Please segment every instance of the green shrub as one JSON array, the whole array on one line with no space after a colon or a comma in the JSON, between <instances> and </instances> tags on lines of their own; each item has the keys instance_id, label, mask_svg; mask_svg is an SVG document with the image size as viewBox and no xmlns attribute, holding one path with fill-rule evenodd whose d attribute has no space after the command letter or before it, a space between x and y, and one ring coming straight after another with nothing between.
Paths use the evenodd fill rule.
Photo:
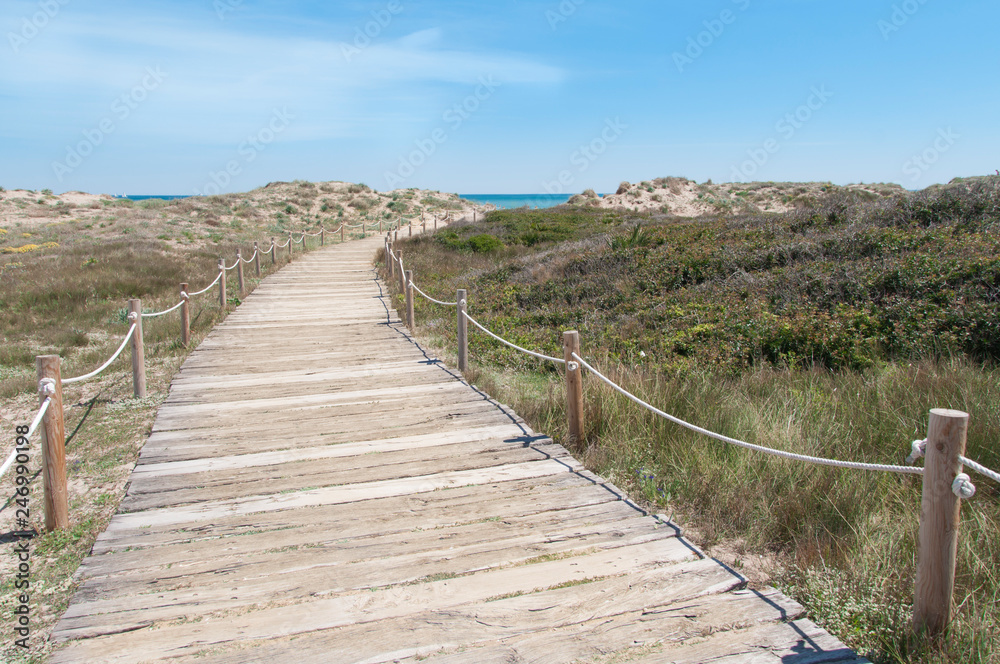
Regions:
<instances>
[{"instance_id":1,"label":"green shrub","mask_svg":"<svg viewBox=\"0 0 1000 664\"><path fill-rule=\"evenodd\" d=\"M497 251L504 248L504 244L495 236L488 234L480 234L469 237L467 241L471 250L476 253L489 253Z\"/></svg>"}]
</instances>

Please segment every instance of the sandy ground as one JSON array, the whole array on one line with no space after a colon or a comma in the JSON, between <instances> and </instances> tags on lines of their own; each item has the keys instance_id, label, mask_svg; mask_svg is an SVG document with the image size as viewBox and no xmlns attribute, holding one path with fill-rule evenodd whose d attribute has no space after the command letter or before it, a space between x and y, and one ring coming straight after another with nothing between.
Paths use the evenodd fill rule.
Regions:
<instances>
[{"instance_id":1,"label":"sandy ground","mask_svg":"<svg viewBox=\"0 0 1000 664\"><path fill-rule=\"evenodd\" d=\"M906 192L900 185L873 184L859 184L839 186L828 183L777 183L771 182L700 184L686 178L668 177L634 184L623 181L615 193L601 198L589 191L573 198L571 202L595 207L667 214L680 217L694 217L710 214L752 212L767 212L780 213L814 205L823 198L842 191L861 191L875 197L900 195Z\"/></svg>"}]
</instances>

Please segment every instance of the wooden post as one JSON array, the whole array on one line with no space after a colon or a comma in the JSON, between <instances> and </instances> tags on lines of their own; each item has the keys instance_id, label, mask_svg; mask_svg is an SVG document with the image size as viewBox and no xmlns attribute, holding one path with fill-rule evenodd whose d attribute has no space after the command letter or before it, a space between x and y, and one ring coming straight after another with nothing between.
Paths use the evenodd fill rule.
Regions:
<instances>
[{"instance_id":1,"label":"wooden post","mask_svg":"<svg viewBox=\"0 0 1000 664\"><path fill-rule=\"evenodd\" d=\"M405 292L406 288L405 280L406 276L402 256L402 250L398 254L398 274L400 282L400 287L401 293Z\"/></svg>"},{"instance_id":2,"label":"wooden post","mask_svg":"<svg viewBox=\"0 0 1000 664\"><path fill-rule=\"evenodd\" d=\"M42 442L45 527L47 532L67 528L69 524L65 450L65 432L59 355L36 356L37 374L40 382L46 379L52 381L52 390L40 394L40 404L46 397L51 397L51 402L43 418L43 433Z\"/></svg>"},{"instance_id":3,"label":"wooden post","mask_svg":"<svg viewBox=\"0 0 1000 664\"><path fill-rule=\"evenodd\" d=\"M952 492L952 484L962 468L958 457L965 454L969 415L960 411L934 408L930 413L925 458L920 523L918 561L914 602L913 626L916 632L936 636L941 635L951 622L961 500Z\"/></svg>"},{"instance_id":4,"label":"wooden post","mask_svg":"<svg viewBox=\"0 0 1000 664\"><path fill-rule=\"evenodd\" d=\"M582 442L584 438L584 413L582 383L582 369L573 354L580 355L580 343L578 331L566 331L564 335L564 357L566 364L567 410L568 433L569 441L577 443Z\"/></svg>"},{"instance_id":5,"label":"wooden post","mask_svg":"<svg viewBox=\"0 0 1000 664\"><path fill-rule=\"evenodd\" d=\"M237 268L238 282L239 290L241 295L245 293L245 282L244 275L243 262L241 250L237 249Z\"/></svg>"},{"instance_id":6,"label":"wooden post","mask_svg":"<svg viewBox=\"0 0 1000 664\"><path fill-rule=\"evenodd\" d=\"M345 225L343 222L340 229L341 243L345 242Z\"/></svg>"},{"instance_id":7,"label":"wooden post","mask_svg":"<svg viewBox=\"0 0 1000 664\"><path fill-rule=\"evenodd\" d=\"M427 230L427 226L426 219L422 219L422 233L426 233Z\"/></svg>"},{"instance_id":8,"label":"wooden post","mask_svg":"<svg viewBox=\"0 0 1000 664\"><path fill-rule=\"evenodd\" d=\"M398 229L394 231L394 242L398 242Z\"/></svg>"},{"instance_id":9,"label":"wooden post","mask_svg":"<svg viewBox=\"0 0 1000 664\"><path fill-rule=\"evenodd\" d=\"M219 296L220 306L224 309L227 303L227 297L226 286L227 276L225 268L224 259L220 258L218 264L222 276L219 281Z\"/></svg>"},{"instance_id":10,"label":"wooden post","mask_svg":"<svg viewBox=\"0 0 1000 664\"><path fill-rule=\"evenodd\" d=\"M407 323L411 333L415 331L414 298L414 295L412 283L413 271L408 269L405 274L406 289L405 291L407 314Z\"/></svg>"},{"instance_id":11,"label":"wooden post","mask_svg":"<svg viewBox=\"0 0 1000 664\"><path fill-rule=\"evenodd\" d=\"M465 315L467 310L467 291L464 289L457 289L457 341L458 369L463 372L468 369L468 321Z\"/></svg>"},{"instance_id":12,"label":"wooden post","mask_svg":"<svg viewBox=\"0 0 1000 664\"><path fill-rule=\"evenodd\" d=\"M383 231L383 220L380 219L379 222L379 233L381 234Z\"/></svg>"},{"instance_id":13,"label":"wooden post","mask_svg":"<svg viewBox=\"0 0 1000 664\"><path fill-rule=\"evenodd\" d=\"M386 258L388 265L388 269L390 278L395 278L396 264L387 250ZM386 246L391 250L391 244Z\"/></svg>"},{"instance_id":14,"label":"wooden post","mask_svg":"<svg viewBox=\"0 0 1000 664\"><path fill-rule=\"evenodd\" d=\"M255 273L258 278L261 276L260 252L258 242L254 242L255 264Z\"/></svg>"},{"instance_id":15,"label":"wooden post","mask_svg":"<svg viewBox=\"0 0 1000 664\"><path fill-rule=\"evenodd\" d=\"M293 241L292 234L293 233L289 232L288 237L288 255L290 260L292 258L291 257L293 253Z\"/></svg>"},{"instance_id":16,"label":"wooden post","mask_svg":"<svg viewBox=\"0 0 1000 664\"><path fill-rule=\"evenodd\" d=\"M412 220L409 220L408 225L408 236L412 238L412 234L413 224Z\"/></svg>"},{"instance_id":17,"label":"wooden post","mask_svg":"<svg viewBox=\"0 0 1000 664\"><path fill-rule=\"evenodd\" d=\"M272 259L272 265L276 264L276 239L272 237L271 240L271 246L270 251Z\"/></svg>"},{"instance_id":18,"label":"wooden post","mask_svg":"<svg viewBox=\"0 0 1000 664\"><path fill-rule=\"evenodd\" d=\"M321 246L325 246L325 228L321 227L321 231L320 235L321 241Z\"/></svg>"},{"instance_id":19,"label":"wooden post","mask_svg":"<svg viewBox=\"0 0 1000 664\"><path fill-rule=\"evenodd\" d=\"M128 319L135 324L136 328L131 340L133 379L133 390L135 398L142 398L146 396L146 381L144 361L144 352L141 299L130 299L129 304L129 312Z\"/></svg>"},{"instance_id":20,"label":"wooden post","mask_svg":"<svg viewBox=\"0 0 1000 664\"><path fill-rule=\"evenodd\" d=\"M434 215L434 230L436 231L438 228L438 219L436 215Z\"/></svg>"},{"instance_id":21,"label":"wooden post","mask_svg":"<svg viewBox=\"0 0 1000 664\"><path fill-rule=\"evenodd\" d=\"M183 346L188 347L190 340L190 313L188 291L188 283L180 283L182 303L180 311L181 325L181 339Z\"/></svg>"}]
</instances>

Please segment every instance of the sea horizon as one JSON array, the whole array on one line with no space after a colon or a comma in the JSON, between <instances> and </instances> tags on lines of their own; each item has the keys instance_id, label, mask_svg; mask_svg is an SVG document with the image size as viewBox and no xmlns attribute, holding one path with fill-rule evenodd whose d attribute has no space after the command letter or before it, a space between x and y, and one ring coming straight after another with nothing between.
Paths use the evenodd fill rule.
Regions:
<instances>
[{"instance_id":1,"label":"sea horizon","mask_svg":"<svg viewBox=\"0 0 1000 664\"><path fill-rule=\"evenodd\" d=\"M566 203L575 194L458 194L463 199L484 205L491 204L498 208L511 209L524 207L533 208L548 208ZM141 201L154 199L175 200L191 197L191 195L116 195L116 197L136 201ZM607 194L599 194L603 197Z\"/></svg>"}]
</instances>

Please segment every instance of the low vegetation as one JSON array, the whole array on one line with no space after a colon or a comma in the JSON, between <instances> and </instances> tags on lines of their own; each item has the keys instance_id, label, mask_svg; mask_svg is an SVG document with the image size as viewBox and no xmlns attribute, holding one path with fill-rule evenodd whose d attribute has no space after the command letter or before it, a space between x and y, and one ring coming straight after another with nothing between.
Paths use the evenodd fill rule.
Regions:
<instances>
[{"instance_id":1,"label":"low vegetation","mask_svg":"<svg viewBox=\"0 0 1000 664\"><path fill-rule=\"evenodd\" d=\"M1000 177L966 180L916 194L872 195L847 189L786 213L747 212L688 219L583 204L551 210L494 211L483 221L404 241L404 255L419 287L437 298L451 299L457 287L468 289L470 313L505 339L550 354L561 355L560 332L579 329L586 356L631 391L680 417L719 432L773 448L859 461L901 463L912 439L924 437L930 407L956 408L971 413L968 454L989 466L1000 467L1000 328L996 312L1000 289ZM910 623L921 485L919 479L803 465L733 448L697 436L641 410L592 379L585 388L588 434L573 450L587 465L651 504L693 525L697 541L752 577L777 584L808 607L811 616L875 662L1000 662L1000 488L977 476L978 494L963 504L955 620L944 643L932 644L911 636ZM565 442L562 378L554 367L516 353L473 331L470 335L471 380L514 408L537 429ZM453 313L417 298L419 329L447 357L454 347Z\"/></svg>"}]
</instances>

